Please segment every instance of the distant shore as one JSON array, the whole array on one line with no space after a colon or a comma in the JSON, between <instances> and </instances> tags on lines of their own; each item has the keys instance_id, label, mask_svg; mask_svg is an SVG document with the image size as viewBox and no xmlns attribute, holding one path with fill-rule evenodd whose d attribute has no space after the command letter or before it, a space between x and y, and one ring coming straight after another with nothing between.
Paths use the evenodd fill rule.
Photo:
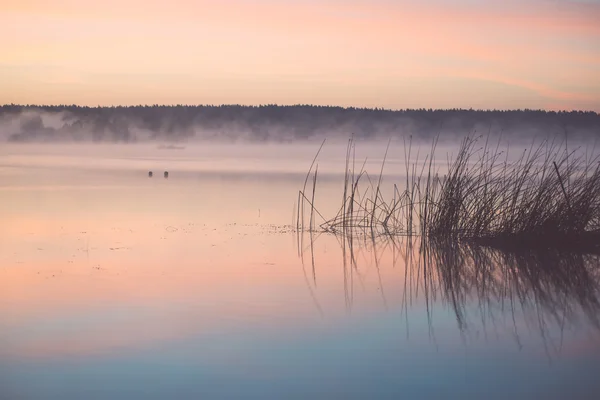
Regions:
<instances>
[{"instance_id":1,"label":"distant shore","mask_svg":"<svg viewBox=\"0 0 600 400\"><path fill-rule=\"evenodd\" d=\"M416 139L429 140L439 134L441 140L450 140L474 133L501 135L513 141L528 141L533 137L539 138L559 135L574 140L594 140L600 136L600 114L590 111L496 110L448 109L441 110L425 109L396 110L304 105L285 106L275 105L250 106L236 105L204 105L91 107L71 105L11 105L0 106L0 140L19 142L78 141L106 142L183 141L198 139L211 140L216 139L257 141L294 141L311 139L354 136L357 140L396 137L411 135Z\"/></svg>"}]
</instances>

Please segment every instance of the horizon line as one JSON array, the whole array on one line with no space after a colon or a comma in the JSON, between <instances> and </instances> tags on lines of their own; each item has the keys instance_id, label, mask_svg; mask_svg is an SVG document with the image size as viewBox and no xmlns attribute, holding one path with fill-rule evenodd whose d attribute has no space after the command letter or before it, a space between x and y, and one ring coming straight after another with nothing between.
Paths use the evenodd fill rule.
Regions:
<instances>
[{"instance_id":1,"label":"horizon line","mask_svg":"<svg viewBox=\"0 0 600 400\"><path fill-rule=\"evenodd\" d=\"M232 107L247 108L260 108L273 107L284 108L301 107L324 108L330 108L346 110L355 110L387 112L426 111L426 112L449 111L492 112L533 112L556 113L586 113L600 115L600 113L594 110L568 109L557 110L524 108L507 109L487 108L489 109L477 108L395 108L349 106L327 105L302 103L288 104L269 103L255 104L247 104L225 103L220 104L198 103L191 104L181 103L159 103L133 104L93 105L95 106L76 104L27 104L7 103L0 105L0 108L14 107L27 108L72 108L95 109L134 108L142 108L161 107L166 108L189 107L199 108L203 107L210 108Z\"/></svg>"}]
</instances>

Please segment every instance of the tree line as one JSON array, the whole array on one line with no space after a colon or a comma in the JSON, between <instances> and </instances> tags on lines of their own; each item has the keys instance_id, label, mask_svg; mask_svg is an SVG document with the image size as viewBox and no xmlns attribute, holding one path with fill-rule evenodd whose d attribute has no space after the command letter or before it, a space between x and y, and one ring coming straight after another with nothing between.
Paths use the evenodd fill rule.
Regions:
<instances>
[{"instance_id":1,"label":"tree line","mask_svg":"<svg viewBox=\"0 0 600 400\"><path fill-rule=\"evenodd\" d=\"M600 133L600 114L588 111L497 110L449 109L415 109L393 110L378 108L364 108L304 105L283 106L279 105L246 106L242 105L156 105L93 107L73 105L20 105L12 104L0 106L0 130L7 141L59 141L134 142L152 140L186 141L196 139L210 139L264 141L291 141L339 135L346 137L352 133L357 140L410 134L417 138L429 139L439 134L442 139L478 132L485 134L489 132L517 138L545 135L567 134L580 139L596 138Z\"/></svg>"}]
</instances>

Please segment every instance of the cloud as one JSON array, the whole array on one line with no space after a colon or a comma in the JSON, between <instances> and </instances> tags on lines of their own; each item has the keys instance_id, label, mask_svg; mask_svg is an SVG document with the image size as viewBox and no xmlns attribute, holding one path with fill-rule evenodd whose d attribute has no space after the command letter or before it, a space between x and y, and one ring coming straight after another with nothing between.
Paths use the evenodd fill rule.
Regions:
<instances>
[{"instance_id":1,"label":"cloud","mask_svg":"<svg viewBox=\"0 0 600 400\"><path fill-rule=\"evenodd\" d=\"M398 101L377 102L369 99L378 91L382 98L394 99L390 87L400 80L409 85L415 77L466 78L465 86L476 86L484 79L519 86L534 91L544 98L575 106L598 103L600 96L587 89L600 86L600 24L600 6L595 3L550 2L542 0L498 2L451 1L298 1L248 0L151 2L111 0L103 5L63 0L52 4L30 0L22 2L10 1L0 19L0 35L13 37L0 56L0 64L9 65L35 64L41 66L36 74L50 86L36 90L27 86L34 78L31 74L13 75L16 79L0 96L0 102L47 102L48 97L65 99L68 103L105 104L140 102L142 98L151 103L167 101L217 103L304 102L321 103L327 99L352 99L352 105L397 107ZM452 98L431 98L431 108L452 102ZM43 71L42 65L59 64L64 72ZM406 96L420 99L419 88L413 87ZM94 80L107 85L105 93ZM523 107L523 103L515 102L511 108ZM312 94L304 93L309 85ZM128 87L126 93L118 87Z\"/></svg>"}]
</instances>

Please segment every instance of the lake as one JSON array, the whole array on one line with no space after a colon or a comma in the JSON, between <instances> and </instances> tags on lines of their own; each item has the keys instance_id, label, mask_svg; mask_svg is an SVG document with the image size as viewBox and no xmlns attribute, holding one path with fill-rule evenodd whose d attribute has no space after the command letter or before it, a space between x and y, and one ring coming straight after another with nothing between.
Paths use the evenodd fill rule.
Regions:
<instances>
[{"instance_id":1,"label":"lake","mask_svg":"<svg viewBox=\"0 0 600 400\"><path fill-rule=\"evenodd\" d=\"M486 250L433 248L423 254L418 240L362 237L351 241L329 234L295 232L297 198L319 143L301 144L199 144L180 149L148 145L41 145L1 144L0 155L0 399L142 399L304 398L385 399L391 398L596 399L600 388L600 261L597 256L573 254L500 254ZM345 143L324 146L319 161L315 205L324 216L333 216L340 206L344 181ZM404 178L404 152L397 142L390 147L383 176L384 193L391 196L393 183ZM356 146L357 170L368 156L366 167L377 180L387 143L361 143ZM423 144L419 156L422 161L430 145Z\"/></svg>"}]
</instances>

